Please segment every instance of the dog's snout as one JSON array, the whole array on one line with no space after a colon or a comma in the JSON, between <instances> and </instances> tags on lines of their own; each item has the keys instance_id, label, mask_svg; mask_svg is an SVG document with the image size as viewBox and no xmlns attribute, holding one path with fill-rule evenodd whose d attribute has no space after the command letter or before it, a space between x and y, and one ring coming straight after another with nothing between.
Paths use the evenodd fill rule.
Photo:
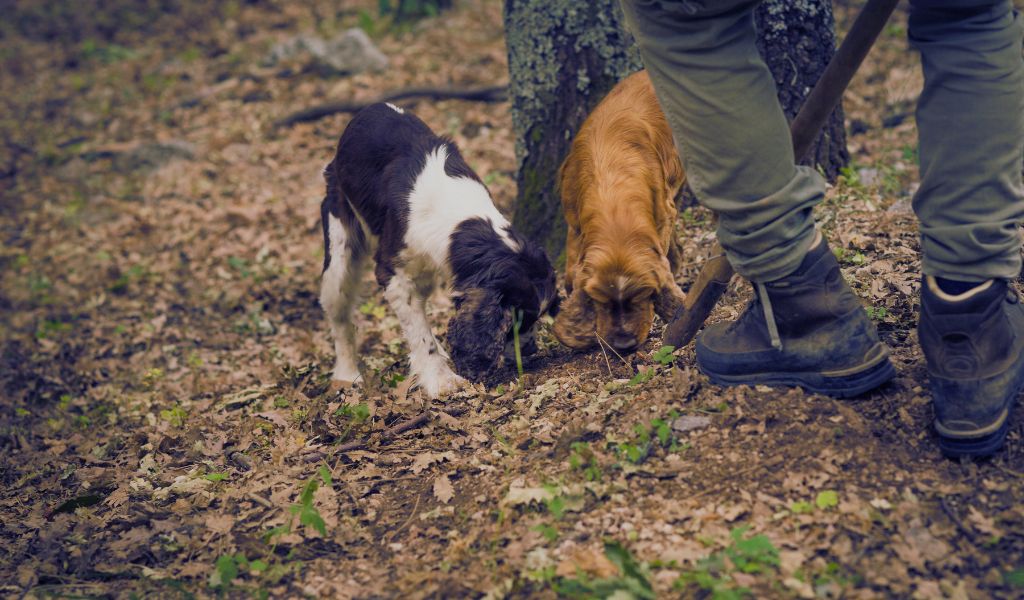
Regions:
<instances>
[{"instance_id":1,"label":"dog's snout","mask_svg":"<svg viewBox=\"0 0 1024 600\"><path fill-rule=\"evenodd\" d=\"M612 335L609 342L617 351L626 353L635 351L639 345L637 337L631 333L626 331L619 331Z\"/></svg>"}]
</instances>

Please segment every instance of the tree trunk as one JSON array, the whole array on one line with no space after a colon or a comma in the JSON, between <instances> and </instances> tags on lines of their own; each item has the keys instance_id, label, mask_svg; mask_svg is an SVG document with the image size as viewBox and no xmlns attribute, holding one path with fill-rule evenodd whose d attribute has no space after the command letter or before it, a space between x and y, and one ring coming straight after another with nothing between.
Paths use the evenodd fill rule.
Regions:
<instances>
[{"instance_id":1,"label":"tree trunk","mask_svg":"<svg viewBox=\"0 0 1024 600\"><path fill-rule=\"evenodd\" d=\"M504 21L509 60L513 128L516 136L517 176L518 193L512 221L520 233L543 244L550 255L562 264L566 226L557 189L557 172L575 134L588 114L619 80L643 67L630 33L625 31L618 0L593 0L586 2L571 0L505 0Z\"/></svg>"},{"instance_id":2,"label":"tree trunk","mask_svg":"<svg viewBox=\"0 0 1024 600\"><path fill-rule=\"evenodd\" d=\"M516 139L518 193L512 220L518 231L544 245L551 256L564 260L565 223L557 190L557 171L570 146L571 140L587 115L619 80L643 67L631 35L625 31L618 0L593 0L583 3L572 0L505 0L504 19L509 60L513 127ZM779 98L788 119L792 119L834 52L833 16L829 0L766 0L757 8L758 45L777 83ZM848 162L841 105L832 115L805 162L819 165L831 181Z\"/></svg>"},{"instance_id":3,"label":"tree trunk","mask_svg":"<svg viewBox=\"0 0 1024 600\"><path fill-rule=\"evenodd\" d=\"M758 37L758 49L770 69L777 84L778 98L788 120L792 121L835 52L834 21L831 2L827 0L763 0L755 12ZM849 161L843 111L841 102L829 117L802 164L820 167L828 180L834 182Z\"/></svg>"}]
</instances>

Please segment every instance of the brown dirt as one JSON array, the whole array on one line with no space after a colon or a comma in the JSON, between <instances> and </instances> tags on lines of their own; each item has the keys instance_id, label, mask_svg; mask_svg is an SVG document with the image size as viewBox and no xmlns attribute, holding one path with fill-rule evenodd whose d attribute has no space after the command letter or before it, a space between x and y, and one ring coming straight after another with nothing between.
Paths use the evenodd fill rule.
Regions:
<instances>
[{"instance_id":1,"label":"brown dirt","mask_svg":"<svg viewBox=\"0 0 1024 600\"><path fill-rule=\"evenodd\" d=\"M115 35L85 47L76 41L23 36L8 27L1 38L0 263L0 589L6 596L136 596L243 595L360 597L540 597L600 595L643 579L662 597L707 595L683 575L702 574L719 585L717 598L746 587L757 597L1019 597L1024 581L1024 427L1018 410L1005 450L990 461L959 463L939 456L916 332L918 247L909 198L916 176L914 123L910 110L922 84L915 57L907 50L903 14L890 26L845 98L854 166L817 212L850 280L875 316L900 372L894 383L848 403L794 390L713 387L694 367L692 346L677 351L674 367L656 363L657 341L630 358L570 354L543 329L541 350L518 383L510 370L502 385L432 405L396 377L407 367L396 323L369 279L362 321L368 385L342 391L328 386L331 350L316 298L322 249L319 230L320 172L348 118L341 115L279 131L270 124L290 111L332 99L366 99L406 85L481 85L507 82L499 3L467 0L452 11L404 28L378 28L374 38L393 63L385 73L328 79L302 69L259 66L268 45L298 31L333 33L375 14L377 3L224 3L217 15L167 14ZM405 103L437 130L452 135L504 208L514 196L514 155L508 106L446 101ZM696 207L684 215L678 228L690 261L679 277L692 282L713 236L707 213ZM636 428L671 415L708 418L705 424L642 448ZM149 168L130 149L155 141L191 143L192 155ZM324 520L324 535L291 514L309 480L320 482L306 505ZM730 531L774 548L744 570ZM646 574L633 578L601 549L607 541L622 544ZM736 281L711 319L738 315L748 292ZM238 577L215 588L218 559L235 567ZM383 432L426 412L425 423L393 436ZM432 315L440 328L448 307L440 301ZM290 531L267 539L267 531L292 521ZM650 368L647 381L628 382Z\"/></svg>"}]
</instances>

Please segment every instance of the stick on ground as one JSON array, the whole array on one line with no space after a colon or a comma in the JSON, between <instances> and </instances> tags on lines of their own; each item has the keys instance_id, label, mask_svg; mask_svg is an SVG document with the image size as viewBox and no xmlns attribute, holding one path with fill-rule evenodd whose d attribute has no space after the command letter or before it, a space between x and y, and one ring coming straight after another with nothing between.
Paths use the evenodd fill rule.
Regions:
<instances>
[{"instance_id":1,"label":"stick on ground","mask_svg":"<svg viewBox=\"0 0 1024 600\"><path fill-rule=\"evenodd\" d=\"M454 99L483 102L502 102L508 100L507 86L489 86L485 87L460 89L447 88L409 88L387 93L373 100L360 102L356 101L325 103L295 112L275 122L274 127L288 127L297 123L313 121L338 113L353 113L378 102L392 102L414 98L424 98L436 100Z\"/></svg>"}]
</instances>

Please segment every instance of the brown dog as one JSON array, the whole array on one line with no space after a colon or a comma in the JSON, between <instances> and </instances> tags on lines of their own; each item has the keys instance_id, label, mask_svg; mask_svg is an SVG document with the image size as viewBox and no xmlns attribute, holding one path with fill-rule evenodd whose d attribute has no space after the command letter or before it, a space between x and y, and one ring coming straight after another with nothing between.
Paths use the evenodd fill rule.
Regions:
<instances>
[{"instance_id":1,"label":"brown dog","mask_svg":"<svg viewBox=\"0 0 1024 600\"><path fill-rule=\"evenodd\" d=\"M622 353L635 351L648 338L655 312L664 320L670 319L685 296L672 277L678 261L679 248L673 232L677 213L675 199L686 178L673 141L672 134L645 70L622 80L587 118L573 142L560 171L560 192L568 227L566 257L566 286L568 297L556 319L553 331L562 343L580 351L603 341Z\"/></svg>"}]
</instances>

